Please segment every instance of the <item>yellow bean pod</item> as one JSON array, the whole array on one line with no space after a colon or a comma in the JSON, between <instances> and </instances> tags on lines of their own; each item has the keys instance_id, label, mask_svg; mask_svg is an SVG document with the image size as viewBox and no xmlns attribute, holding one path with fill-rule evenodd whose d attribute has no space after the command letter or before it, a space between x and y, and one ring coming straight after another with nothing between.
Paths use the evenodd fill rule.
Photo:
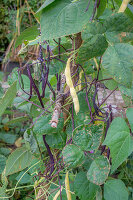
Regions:
<instances>
[{"instance_id":1,"label":"yellow bean pod","mask_svg":"<svg viewBox=\"0 0 133 200\"><path fill-rule=\"evenodd\" d=\"M57 200L57 198L58 198L60 194L60 189L55 195L53 199L53 200ZM63 188L64 187L61 187L61 192Z\"/></svg>"},{"instance_id":2,"label":"yellow bean pod","mask_svg":"<svg viewBox=\"0 0 133 200\"><path fill-rule=\"evenodd\" d=\"M119 9L118 13L123 12L126 10L127 6L130 1L131 0L123 0L123 1Z\"/></svg>"},{"instance_id":3,"label":"yellow bean pod","mask_svg":"<svg viewBox=\"0 0 133 200\"><path fill-rule=\"evenodd\" d=\"M65 181L65 187L67 196L67 200L71 200L70 186L69 181L68 172L66 172Z\"/></svg>"},{"instance_id":4,"label":"yellow bean pod","mask_svg":"<svg viewBox=\"0 0 133 200\"><path fill-rule=\"evenodd\" d=\"M71 76L70 67L71 61L71 57L70 57L67 62L66 66L65 71L66 82L70 89L70 93L72 97L74 105L74 107L76 114L79 112L79 102L77 94L75 88L74 88Z\"/></svg>"}]
</instances>

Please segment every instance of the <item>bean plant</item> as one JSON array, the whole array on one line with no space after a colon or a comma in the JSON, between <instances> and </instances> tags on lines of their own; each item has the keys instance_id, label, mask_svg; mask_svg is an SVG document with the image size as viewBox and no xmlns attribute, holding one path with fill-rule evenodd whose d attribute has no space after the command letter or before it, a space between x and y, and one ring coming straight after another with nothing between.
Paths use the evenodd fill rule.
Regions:
<instances>
[{"instance_id":1,"label":"bean plant","mask_svg":"<svg viewBox=\"0 0 133 200\"><path fill-rule=\"evenodd\" d=\"M133 99L133 31L133 10L130 0L88 0L45 0L35 16L38 23L22 32L16 41L15 47L21 46L19 56L27 54L29 46L36 46L39 50L38 59L34 60L28 59L25 65L13 70L8 78L9 88L1 99L0 104L0 115L4 114L10 105L22 112L26 112L28 127L23 128L23 140L20 147L11 152L1 170L0 199L17 199L15 195L17 191L25 190L25 196L18 199L79 200L129 200L133 199L133 152L133 109L132 105ZM122 95L123 101L121 111L112 103L106 103L110 96L116 93ZM103 96L102 100L99 100L99 91L102 87L103 94L109 91L108 95ZM12 188L10 183L13 176L17 177L15 186ZM14 118L13 122L9 120L8 124L15 123L18 119L23 123L24 117L22 119ZM24 69L27 69L27 75L22 74Z\"/></svg>"}]
</instances>

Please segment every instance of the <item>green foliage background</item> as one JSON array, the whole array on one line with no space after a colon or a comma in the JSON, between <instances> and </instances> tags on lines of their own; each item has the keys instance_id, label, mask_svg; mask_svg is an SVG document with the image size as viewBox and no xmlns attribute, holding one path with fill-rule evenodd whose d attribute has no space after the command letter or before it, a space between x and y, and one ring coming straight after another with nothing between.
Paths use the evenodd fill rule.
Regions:
<instances>
[{"instance_id":1,"label":"green foliage background","mask_svg":"<svg viewBox=\"0 0 133 200\"><path fill-rule=\"evenodd\" d=\"M37 47L39 51L38 59L29 61L27 69L28 75L21 74L20 71L24 68L14 69L6 82L8 89L1 87L0 104L0 173L0 199L29 199L30 197L36 199L40 191L50 200L54 198L58 191L62 189L57 199L68 200L66 184L66 172L69 172L69 181L72 200L108 200L112 199L119 200L133 200L133 131L133 86L133 25L132 1L124 13L117 13L122 0L101 1L99 6L95 11L94 6L96 2L92 0L87 8L89 1L83 0L67 1L55 0L47 0L43 2L28 1L33 11L37 11L29 24L28 13L25 14L25 7L20 7L21 24L20 35L16 40L16 47L20 47L19 56L28 55L28 51L30 47ZM76 78L80 77L75 88L76 88L80 106L80 110L77 116L73 108L73 102L71 98L58 89L60 76L64 71L67 60L71 54L75 57L71 60L77 64ZM103 82L104 89L110 90L110 94L117 90L121 93L126 105L125 116L117 117L113 119L110 107L107 107L107 111L104 110L106 97L100 105L96 102L98 83ZM11 1L2 1L1 11L1 15L4 19L1 24L2 29L1 38L2 52L7 44L10 42L16 32L16 23L13 19L14 15L16 21L17 2ZM51 120L58 98L62 98L63 95L62 111L68 113L68 117L65 123L62 113L59 118L57 128L51 127ZM76 35L81 31L82 43L78 49L75 49L76 43ZM70 105L70 111L65 108L65 104ZM11 6L11 10L9 19L8 12ZM20 116L14 116L17 111ZM1 85L4 83L1 77ZM63 89L67 86L64 83ZM6 38L4 43L2 38ZM45 87L45 97L43 93Z\"/></svg>"}]
</instances>

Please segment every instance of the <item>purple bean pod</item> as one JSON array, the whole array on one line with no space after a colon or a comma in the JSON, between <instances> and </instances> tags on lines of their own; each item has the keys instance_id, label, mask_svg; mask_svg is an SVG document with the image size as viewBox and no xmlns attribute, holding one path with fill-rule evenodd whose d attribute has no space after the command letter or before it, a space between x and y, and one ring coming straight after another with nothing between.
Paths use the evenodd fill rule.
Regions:
<instances>
[{"instance_id":1,"label":"purple bean pod","mask_svg":"<svg viewBox=\"0 0 133 200\"><path fill-rule=\"evenodd\" d=\"M97 4L97 8L98 8L100 4L100 0L99 1Z\"/></svg>"},{"instance_id":2,"label":"purple bean pod","mask_svg":"<svg viewBox=\"0 0 133 200\"><path fill-rule=\"evenodd\" d=\"M104 139L106 138L107 132L109 128L110 124L110 120L108 119L107 122L106 128L105 132ZM105 150L106 146L107 145L103 145L102 147L101 154L102 155ZM108 117L108 113L106 111L106 118L109 118Z\"/></svg>"},{"instance_id":3,"label":"purple bean pod","mask_svg":"<svg viewBox=\"0 0 133 200\"><path fill-rule=\"evenodd\" d=\"M110 149L108 147L107 152L107 157L109 160L110 154Z\"/></svg>"},{"instance_id":4,"label":"purple bean pod","mask_svg":"<svg viewBox=\"0 0 133 200\"><path fill-rule=\"evenodd\" d=\"M43 76L42 85L42 93L41 97L44 98L45 96L45 91L48 79L49 69L48 67L47 72L45 76L45 79Z\"/></svg>"},{"instance_id":5,"label":"purple bean pod","mask_svg":"<svg viewBox=\"0 0 133 200\"><path fill-rule=\"evenodd\" d=\"M47 79L47 84L49 88L53 94L54 99L55 101L55 95L56 97L55 92L51 85L49 81Z\"/></svg>"},{"instance_id":6,"label":"purple bean pod","mask_svg":"<svg viewBox=\"0 0 133 200\"><path fill-rule=\"evenodd\" d=\"M61 80L61 76L60 74L57 82L57 91L60 91Z\"/></svg>"},{"instance_id":7,"label":"purple bean pod","mask_svg":"<svg viewBox=\"0 0 133 200\"><path fill-rule=\"evenodd\" d=\"M31 99L32 95L32 81L30 79L30 95L28 99L29 101Z\"/></svg>"},{"instance_id":8,"label":"purple bean pod","mask_svg":"<svg viewBox=\"0 0 133 200\"><path fill-rule=\"evenodd\" d=\"M66 64L66 62L60 59L55 56L56 57L52 57L49 59L55 59L60 61Z\"/></svg>"},{"instance_id":9,"label":"purple bean pod","mask_svg":"<svg viewBox=\"0 0 133 200\"><path fill-rule=\"evenodd\" d=\"M85 11L86 13L88 11L90 3L90 0L89 1L87 7Z\"/></svg>"},{"instance_id":10,"label":"purple bean pod","mask_svg":"<svg viewBox=\"0 0 133 200\"><path fill-rule=\"evenodd\" d=\"M93 13L90 19L91 22L94 18L96 11L97 5L97 1L99 0L95 0L94 8L93 9Z\"/></svg>"},{"instance_id":11,"label":"purple bean pod","mask_svg":"<svg viewBox=\"0 0 133 200\"><path fill-rule=\"evenodd\" d=\"M42 107L43 109L44 107L44 105L41 98L40 93L32 77L31 72L29 66L27 66L28 75L34 89L37 94L39 100Z\"/></svg>"},{"instance_id":12,"label":"purple bean pod","mask_svg":"<svg viewBox=\"0 0 133 200\"><path fill-rule=\"evenodd\" d=\"M49 177L54 171L54 158L51 151L49 146L46 141L46 135L43 135L43 140L47 150L50 157L50 161L51 167L50 174Z\"/></svg>"}]
</instances>

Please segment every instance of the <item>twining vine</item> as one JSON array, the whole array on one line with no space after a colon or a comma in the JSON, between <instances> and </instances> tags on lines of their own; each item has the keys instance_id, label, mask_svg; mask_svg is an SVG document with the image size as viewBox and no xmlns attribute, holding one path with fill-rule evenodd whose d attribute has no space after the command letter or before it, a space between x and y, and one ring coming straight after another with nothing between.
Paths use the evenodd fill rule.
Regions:
<instances>
[{"instance_id":1,"label":"twining vine","mask_svg":"<svg viewBox=\"0 0 133 200\"><path fill-rule=\"evenodd\" d=\"M108 184L114 184L110 181L117 181L119 172L113 175L112 174L128 157L132 151L131 145L132 127L132 121L129 115L128 109L126 123L123 118L114 119L113 112L113 105L104 106L109 97L113 94L121 87L125 87L130 90L129 86L129 82L124 82L124 78L120 76L122 74L119 67L116 74L115 61L119 60L118 67L122 62L122 67L127 60L123 60L123 49L116 46L112 41L111 35L109 31L112 27L112 21L116 22L115 27L111 33L116 31L116 35L122 32L126 28L120 25L119 17L123 17L122 19L129 28L132 33L132 28L126 17L120 13L124 12L129 2L126 0L122 2L121 6L116 14L110 16L108 25L108 19L99 23L99 19L96 18L99 7L104 6L100 0L95 0L93 3L89 0L85 5L84 13L92 11L88 20L89 26L85 25L80 32L74 34L70 34L66 36L71 46L66 47L62 41L62 34L59 39L45 40L41 40L44 33L43 26L39 29L38 45L39 49L38 59L34 62L29 62L17 70L18 76L18 82L21 89L28 96L27 98L18 93L18 97L35 106L40 111L38 115L31 124L29 129L27 129L24 135L28 151L29 147L27 143L29 135L35 135L38 131L42 136L42 140L45 147L45 152L40 148L37 136L35 136L37 143L44 171L39 168L38 172L33 178L35 183L34 189L29 192L28 197L34 193L36 199L45 199L52 198L55 200L64 198L63 194L64 188L68 200L72 200L72 195L76 193L76 199L84 199L84 191L80 194L78 182L80 179L85 188L89 187L95 189L95 196L103 194L103 187L107 188ZM105 81L115 81L116 85L108 95L99 102L99 88L108 89L104 86ZM52 65L53 61L57 61L63 65L63 69L55 72L56 84L56 89L50 81L51 70L53 70ZM106 73L109 72L108 76L102 76L103 64L110 65L111 53L114 57L114 64L110 73L110 68L105 67ZM24 82L22 72L26 68L30 84L28 93L24 86ZM84 63L89 60L96 75L88 73ZM58 134L62 135L58 145L54 144L49 144L50 136L52 139L52 133L58 141ZM118 133L118 139L123 135L127 146L123 150L123 145L119 147L121 140L116 142L116 136ZM132 34L129 38L127 33L124 39L129 43L126 48L132 50ZM14 172L7 172L8 166L3 173L4 178ZM75 191L71 191L71 184L75 177ZM51 48L51 41L57 45L56 50ZM50 191L51 183L59 187ZM121 151L126 153L125 157L120 160ZM75 4L81 3L81 0L69 2ZM49 100L45 102L47 95L47 89L49 93ZM38 123L39 119L44 119L44 124ZM104 198L108 200L108 192L104 194ZM38 104L32 100L36 95ZM64 183L61 178L62 173L65 176ZM108 56L104 61L103 58L105 52ZM127 192L125 192L125 199L127 200ZM119 59L115 57L118 52ZM51 3L56 6L56 1ZM129 68L131 69L132 64L129 64ZM81 108L86 104L85 109ZM115 142L112 144L112 137ZM23 47L19 52L23 52ZM93 194L89 193L89 198ZM28 47L26 43L24 48ZM101 40L102 42L103 47L101 47ZM43 159L47 156L47 160ZM84 115L84 120L81 119ZM97 151L100 152L97 156ZM110 176L109 180L106 179ZM89 48L87 45L89 42ZM44 129L41 129L43 125ZM116 132L116 135L112 135ZM71 176L73 173L74 177Z\"/></svg>"}]
</instances>

